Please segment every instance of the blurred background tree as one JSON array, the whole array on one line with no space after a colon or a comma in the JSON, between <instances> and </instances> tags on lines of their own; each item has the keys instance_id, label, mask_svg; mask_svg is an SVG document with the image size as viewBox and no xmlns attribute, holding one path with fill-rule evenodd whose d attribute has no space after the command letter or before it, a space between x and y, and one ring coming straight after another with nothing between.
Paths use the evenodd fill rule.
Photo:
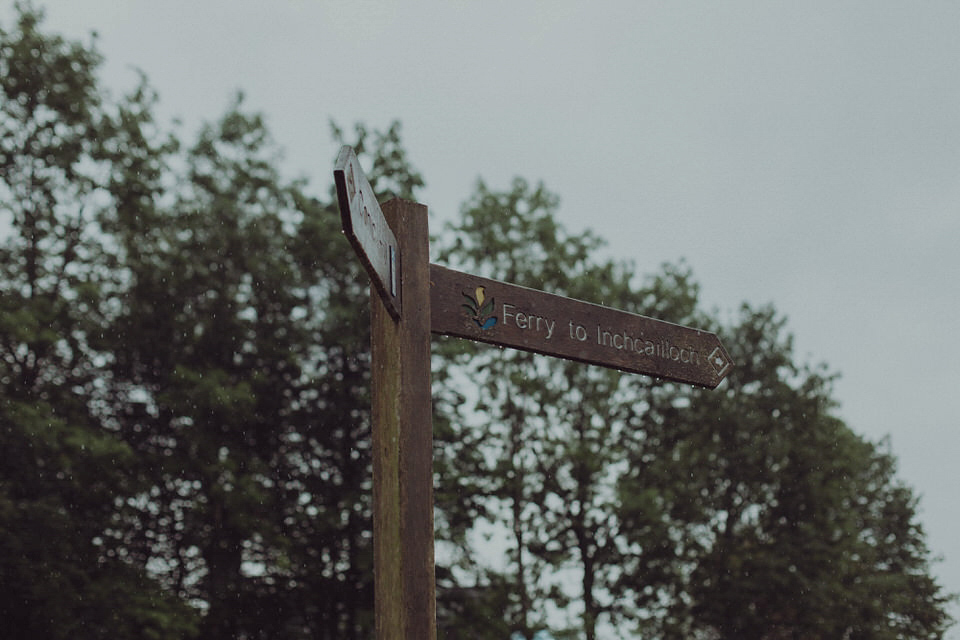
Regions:
<instances>
[{"instance_id":1,"label":"blurred background tree","mask_svg":"<svg viewBox=\"0 0 960 640\"><path fill-rule=\"evenodd\" d=\"M471 385L470 404L456 403L466 411L449 438L453 443L470 442L474 455L450 456L454 478L476 478L472 491L482 496L480 516L491 526L502 526L509 534L508 563L495 582L509 588L507 613L511 628L520 637L530 639L547 625L549 610L582 610L581 621L569 628L591 640L597 637L597 623L603 616L614 622L632 614L638 604L616 599L609 588L621 571L625 549L616 512L617 480L627 461L623 443L628 420L652 383L649 379L533 354L438 338L438 351L449 360L434 368L439 380L464 380ZM601 240L592 234L572 235L553 218L559 199L541 185L533 186L517 178L506 192L493 192L483 182L463 208L461 222L449 227L450 245L440 252L441 261L488 277L679 322L687 320L694 311L697 290L684 268L666 267L663 274L635 287L631 266L600 258ZM576 590L563 586L576 582Z\"/></svg>"},{"instance_id":2,"label":"blurred background tree","mask_svg":"<svg viewBox=\"0 0 960 640\"><path fill-rule=\"evenodd\" d=\"M16 27L2 32L3 112L3 209L10 223L3 235L2 328L3 506L3 608L15 637L78 637L112 635L127 627L164 637L368 637L372 626L370 515L367 286L330 205L306 194L303 184L277 175L277 151L260 115L245 112L241 95L187 147L153 120L156 97L144 81L129 96L114 101L96 81L100 58L93 48L41 33L42 12L22 5ZM406 160L396 123L384 133L357 126L349 139L336 127L334 136L355 146L363 161L387 169L376 178L379 196L413 196L423 181Z\"/></svg>"},{"instance_id":3,"label":"blurred background tree","mask_svg":"<svg viewBox=\"0 0 960 640\"><path fill-rule=\"evenodd\" d=\"M0 31L0 162L3 238L0 248L0 577L0 610L10 637L103 638L140 633L155 638L175 638L191 633L199 619L196 610L154 581L143 568L128 560L128 548L113 539L118 511L127 497L141 491L136 455L108 407L114 390L109 364L113 356L102 342L115 314L110 302L123 281L114 244L103 239L97 225L100 211L111 206L105 178L123 160L106 151L117 139L110 121L138 105L125 100L114 106L106 102L94 74L101 60L93 48L40 32L41 14L29 8L19 10L18 23ZM130 146L125 160L153 151Z\"/></svg>"}]
</instances>

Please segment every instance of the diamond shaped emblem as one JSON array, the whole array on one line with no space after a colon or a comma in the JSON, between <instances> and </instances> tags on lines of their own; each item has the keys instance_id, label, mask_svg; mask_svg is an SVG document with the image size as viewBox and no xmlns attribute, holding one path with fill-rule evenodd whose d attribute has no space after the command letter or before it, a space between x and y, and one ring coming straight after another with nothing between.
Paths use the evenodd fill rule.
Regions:
<instances>
[{"instance_id":1,"label":"diamond shaped emblem","mask_svg":"<svg viewBox=\"0 0 960 640\"><path fill-rule=\"evenodd\" d=\"M722 378L726 373L732 364L729 358L722 348L718 346L711 353L708 357L708 359L714 368L718 376Z\"/></svg>"}]
</instances>

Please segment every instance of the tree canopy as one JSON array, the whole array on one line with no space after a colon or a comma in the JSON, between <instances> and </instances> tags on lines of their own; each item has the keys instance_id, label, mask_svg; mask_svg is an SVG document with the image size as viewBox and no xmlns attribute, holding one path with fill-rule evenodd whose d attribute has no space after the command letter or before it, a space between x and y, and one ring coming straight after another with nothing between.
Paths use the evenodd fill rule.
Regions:
<instances>
[{"instance_id":1,"label":"tree canopy","mask_svg":"<svg viewBox=\"0 0 960 640\"><path fill-rule=\"evenodd\" d=\"M119 99L99 83L101 57L93 46L44 32L42 11L18 4L14 25L0 25L0 613L10 638L367 638L373 634L368 282L341 231L330 183L320 193L279 173L277 148L261 115L247 109L241 94L191 138L155 120L157 97L145 79ZM477 274L719 332L738 366L715 392L453 339L436 339L433 356L439 629L443 638L731 638L941 638L949 623L946 596L933 578L914 493L898 479L890 444L860 438L838 416L829 369L797 362L785 321L772 306L743 306L735 322L724 323L700 307L695 275L681 262L640 278L631 264L609 259L599 235L567 231L557 220L558 196L519 178L501 192L480 181L458 216L435 239L439 261ZM415 198L425 182L405 152L398 122L383 130L331 126L332 137L355 148L379 197Z\"/></svg>"}]
</instances>

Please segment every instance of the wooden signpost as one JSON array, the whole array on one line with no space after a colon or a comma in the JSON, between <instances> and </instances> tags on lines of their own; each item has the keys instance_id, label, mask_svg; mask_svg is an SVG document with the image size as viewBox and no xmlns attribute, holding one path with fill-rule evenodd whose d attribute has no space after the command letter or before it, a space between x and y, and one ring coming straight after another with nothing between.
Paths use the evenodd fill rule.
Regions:
<instances>
[{"instance_id":1,"label":"wooden signpost","mask_svg":"<svg viewBox=\"0 0 960 640\"><path fill-rule=\"evenodd\" d=\"M352 149L345 146L340 152L334 172L343 229L371 278L371 321L375 607L377 639L436 640L436 620L432 467L432 425L430 385L430 333L454 336L702 386L714 389L732 369L733 362L715 334L429 264L427 211L424 205L392 199L381 209Z\"/></svg>"},{"instance_id":2,"label":"wooden signpost","mask_svg":"<svg viewBox=\"0 0 960 640\"><path fill-rule=\"evenodd\" d=\"M715 388L731 369L732 361L715 334L597 305L460 272L436 265L430 265L432 333L449 335L701 386Z\"/></svg>"},{"instance_id":3,"label":"wooden signpost","mask_svg":"<svg viewBox=\"0 0 960 640\"><path fill-rule=\"evenodd\" d=\"M399 267L400 256L398 242L380 207L372 188L361 169L354 151L350 146L343 146L335 166L334 177L340 208L343 229L369 274L383 301L394 318L400 318L401 306Z\"/></svg>"}]
</instances>

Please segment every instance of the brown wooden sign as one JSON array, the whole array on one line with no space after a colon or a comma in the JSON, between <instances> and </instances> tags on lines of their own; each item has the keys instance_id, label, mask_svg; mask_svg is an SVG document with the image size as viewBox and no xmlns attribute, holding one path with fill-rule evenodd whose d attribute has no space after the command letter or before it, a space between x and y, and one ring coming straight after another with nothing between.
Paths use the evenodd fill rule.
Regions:
<instances>
[{"instance_id":1,"label":"brown wooden sign","mask_svg":"<svg viewBox=\"0 0 960 640\"><path fill-rule=\"evenodd\" d=\"M454 336L706 387L714 389L733 368L732 360L715 334L598 305L472 275L430 264L431 329L433 333Z\"/></svg>"},{"instance_id":2,"label":"brown wooden sign","mask_svg":"<svg viewBox=\"0 0 960 640\"><path fill-rule=\"evenodd\" d=\"M401 310L401 294L399 272L400 255L396 237L386 221L372 188L362 170L353 149L345 145L340 152L335 166L334 175L343 229L350 241L392 316L399 319Z\"/></svg>"},{"instance_id":3,"label":"brown wooden sign","mask_svg":"<svg viewBox=\"0 0 960 640\"><path fill-rule=\"evenodd\" d=\"M377 294L371 293L371 359L375 618L377 640L435 640L437 636L433 532L432 417L430 390L430 333L444 334L714 388L732 370L732 361L715 334L473 275L429 264L427 209L422 205L393 200L381 209L351 147L342 147L334 171L343 229L370 276ZM406 285L409 312L401 319L401 281ZM406 259L401 263L401 246Z\"/></svg>"}]
</instances>

